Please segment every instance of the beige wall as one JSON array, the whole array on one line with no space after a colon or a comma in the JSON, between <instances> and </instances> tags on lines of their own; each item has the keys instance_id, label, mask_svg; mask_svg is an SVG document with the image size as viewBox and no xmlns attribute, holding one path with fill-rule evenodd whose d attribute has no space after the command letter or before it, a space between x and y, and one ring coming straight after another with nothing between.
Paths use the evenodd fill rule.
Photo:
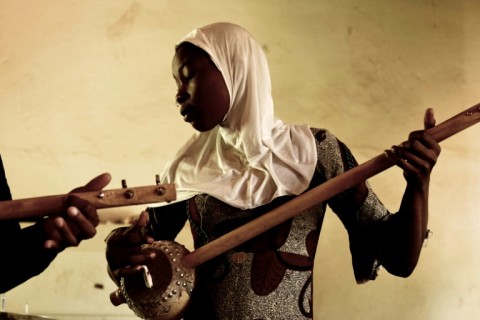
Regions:
<instances>
[{"instance_id":1,"label":"beige wall","mask_svg":"<svg viewBox=\"0 0 480 320\"><path fill-rule=\"evenodd\" d=\"M194 27L217 21L237 22L250 30L263 45L270 61L277 115L288 122L328 128L349 145L361 163L406 138L409 131L421 128L424 108L433 106L440 122L480 101L480 25L480 3L476 0L442 0L367 1L271 0L267 1L121 0L100 1L86 0L0 0L0 148L13 194L17 198L63 193L106 170L113 174L112 188L120 187L120 180L125 178L130 186L151 184L169 157L193 132L181 119L173 103L175 91L170 69L173 43ZM430 226L434 234L413 275L407 279L395 278L382 271L377 281L359 286L354 281L345 233L334 214L328 213L318 253L315 283L315 319L477 319L480 315L480 273L478 199L480 168L478 163L480 127L473 127L443 143L443 152L432 177ZM51 315L59 319L134 319L128 307L111 307L107 296L114 288L106 276L103 239L116 224L101 224L97 237L63 253L45 273L6 294L6 311L21 313L28 307L30 313ZM393 211L397 210L404 183L399 169L392 169L370 180L383 202ZM136 215L142 208L121 208L122 215ZM101 211L103 220L109 220L116 212Z\"/></svg>"}]
</instances>

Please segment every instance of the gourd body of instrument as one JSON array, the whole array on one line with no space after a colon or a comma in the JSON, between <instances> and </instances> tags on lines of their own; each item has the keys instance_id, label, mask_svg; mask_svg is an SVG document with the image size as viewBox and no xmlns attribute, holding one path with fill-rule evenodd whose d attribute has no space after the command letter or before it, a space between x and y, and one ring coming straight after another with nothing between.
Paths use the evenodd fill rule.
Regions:
<instances>
[{"instance_id":1,"label":"gourd body of instrument","mask_svg":"<svg viewBox=\"0 0 480 320\"><path fill-rule=\"evenodd\" d=\"M132 311L141 318L151 320L171 320L180 319L190 300L190 295L193 290L195 279L195 268L187 267L182 264L182 259L189 251L184 246L172 241L164 241L160 240L152 243L143 245L142 249L145 251L152 251L156 253L155 258L143 265L144 269L136 274L127 277L123 277L120 282L120 288L110 296L111 300L114 305L118 305L126 302Z\"/></svg>"},{"instance_id":2,"label":"gourd body of instrument","mask_svg":"<svg viewBox=\"0 0 480 320\"><path fill-rule=\"evenodd\" d=\"M393 162L383 153L368 161L337 176L306 192L244 225L212 241L190 253L186 252L179 255L182 268L187 268L190 274L194 274L194 268L228 251L312 207L393 166ZM112 302L116 305L126 300L139 317L150 320L178 320L183 312L178 312L178 317L173 317L175 312L162 314L157 312L153 318L148 306L156 303L166 310L174 309L162 304L164 300L168 301L168 291L153 294L153 290L132 283L140 279L133 280L130 276L122 279L123 284L119 290L111 295ZM434 127L426 130L438 143L453 135L479 122L480 118L480 104L477 104ZM163 264L166 262L159 258L160 263L153 263L147 267L151 271L159 268L171 269ZM154 244L153 247L162 246L179 245L174 242L166 244L162 240L161 244ZM183 307L187 307L188 301L181 300ZM177 304L181 299L172 300ZM143 305L143 311L138 306Z\"/></svg>"}]
</instances>

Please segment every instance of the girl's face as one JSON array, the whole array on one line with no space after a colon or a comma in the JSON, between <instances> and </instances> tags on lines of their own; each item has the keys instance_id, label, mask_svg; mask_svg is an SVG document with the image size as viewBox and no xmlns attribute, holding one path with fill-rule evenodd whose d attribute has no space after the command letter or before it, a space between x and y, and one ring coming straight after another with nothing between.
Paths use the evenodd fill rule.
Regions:
<instances>
[{"instance_id":1,"label":"girl's face","mask_svg":"<svg viewBox=\"0 0 480 320\"><path fill-rule=\"evenodd\" d=\"M172 63L172 68L173 76L176 82L178 90L176 97L176 102L185 121L190 123L195 129L201 132L212 130L217 125L221 123L229 109L230 97L223 76L205 51L189 43L183 43L176 50Z\"/></svg>"}]
</instances>

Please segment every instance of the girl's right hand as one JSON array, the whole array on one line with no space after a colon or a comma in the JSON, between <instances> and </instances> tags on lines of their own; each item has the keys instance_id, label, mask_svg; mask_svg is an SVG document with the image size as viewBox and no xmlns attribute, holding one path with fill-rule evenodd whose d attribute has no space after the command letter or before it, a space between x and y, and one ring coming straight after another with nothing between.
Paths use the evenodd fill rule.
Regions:
<instances>
[{"instance_id":1,"label":"girl's right hand","mask_svg":"<svg viewBox=\"0 0 480 320\"><path fill-rule=\"evenodd\" d=\"M151 243L155 240L144 233L145 227L148 223L148 213L144 210L135 222L130 227L120 228L113 231L105 240L107 245L106 250L106 257L108 264L110 275L117 284L120 278L140 271L143 265L148 261L152 260L155 256L154 252L142 250L142 245Z\"/></svg>"}]
</instances>

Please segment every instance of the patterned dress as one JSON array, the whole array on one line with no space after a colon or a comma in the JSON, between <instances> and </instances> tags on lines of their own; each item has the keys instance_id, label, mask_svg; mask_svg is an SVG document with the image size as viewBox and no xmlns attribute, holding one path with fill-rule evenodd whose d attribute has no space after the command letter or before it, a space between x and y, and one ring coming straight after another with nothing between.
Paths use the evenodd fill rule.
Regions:
<instances>
[{"instance_id":1,"label":"patterned dress","mask_svg":"<svg viewBox=\"0 0 480 320\"><path fill-rule=\"evenodd\" d=\"M314 258L327 204L338 216L348 231L355 277L359 283L375 279L377 270L381 263L381 238L391 215L372 192L367 183L362 183L306 211L212 260L197 268L197 281L185 319L289 319L312 319L312 282ZM249 210L240 210L230 206L206 194L202 194L188 200L161 207L149 208L150 218L149 231L158 239L173 240L188 219L193 233L195 247L201 246L291 199L291 197L278 198L270 204ZM317 143L318 162L315 174L310 187L312 188L356 165L356 161L346 146L326 130L312 129Z\"/></svg>"}]
</instances>

